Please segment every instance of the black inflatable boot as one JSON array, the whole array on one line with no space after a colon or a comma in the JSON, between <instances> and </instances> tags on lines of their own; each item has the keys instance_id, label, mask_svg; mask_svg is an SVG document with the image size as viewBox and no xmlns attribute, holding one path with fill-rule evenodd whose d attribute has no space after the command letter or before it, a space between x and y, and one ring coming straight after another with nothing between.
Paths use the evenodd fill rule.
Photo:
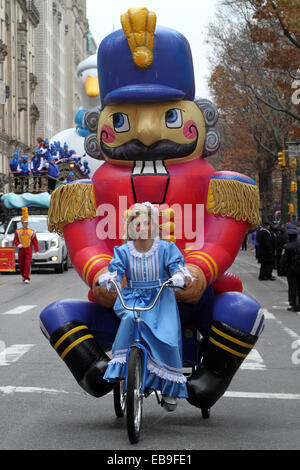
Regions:
<instances>
[{"instance_id":1,"label":"black inflatable boot","mask_svg":"<svg viewBox=\"0 0 300 470\"><path fill-rule=\"evenodd\" d=\"M64 361L80 386L91 395L96 397L100 397L106 394L112 390L115 384L107 382L103 377L110 359L102 350L96 341L92 333L87 326L79 322L68 322L53 333L50 339L50 343L59 355Z\"/></svg>"},{"instance_id":2,"label":"black inflatable boot","mask_svg":"<svg viewBox=\"0 0 300 470\"><path fill-rule=\"evenodd\" d=\"M187 382L188 396L188 402L195 406L205 410L211 408L226 391L233 377L257 341L258 337L235 329L221 322L213 322L210 336L204 348L203 354L198 367L194 373L189 377Z\"/></svg>"}]
</instances>

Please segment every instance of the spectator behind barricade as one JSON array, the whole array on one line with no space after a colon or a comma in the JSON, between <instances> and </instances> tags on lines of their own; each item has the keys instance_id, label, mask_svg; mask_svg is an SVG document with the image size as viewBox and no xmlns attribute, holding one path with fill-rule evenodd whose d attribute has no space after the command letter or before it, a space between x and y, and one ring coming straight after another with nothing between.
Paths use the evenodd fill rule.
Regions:
<instances>
[{"instance_id":1,"label":"spectator behind barricade","mask_svg":"<svg viewBox=\"0 0 300 470\"><path fill-rule=\"evenodd\" d=\"M59 160L59 154L57 149L55 143L54 143L50 145L50 151L52 158L53 156L55 161Z\"/></svg>"},{"instance_id":2,"label":"spectator behind barricade","mask_svg":"<svg viewBox=\"0 0 300 470\"><path fill-rule=\"evenodd\" d=\"M259 229L259 227L257 227L256 230L254 230L251 234L251 238L255 251L255 257L257 260L258 256L257 252L258 250L258 244L256 236L257 232Z\"/></svg>"},{"instance_id":3,"label":"spectator behind barricade","mask_svg":"<svg viewBox=\"0 0 300 470\"><path fill-rule=\"evenodd\" d=\"M300 242L297 238L298 234L298 230L296 224L288 224L287 226L288 242L284 245L282 254L281 263L281 267L282 271L286 273L288 284L288 298L290 306L286 310L297 312L300 312Z\"/></svg>"},{"instance_id":4,"label":"spectator behind barricade","mask_svg":"<svg viewBox=\"0 0 300 470\"><path fill-rule=\"evenodd\" d=\"M47 152L51 151L50 150L49 145L49 140L47 139L45 139L42 146L40 148L41 151L44 156Z\"/></svg>"},{"instance_id":5,"label":"spectator behind barricade","mask_svg":"<svg viewBox=\"0 0 300 470\"><path fill-rule=\"evenodd\" d=\"M68 161L70 157L70 155L68 145L67 143L64 143L63 152L62 156L61 157L61 158L66 160Z\"/></svg>"},{"instance_id":6,"label":"spectator behind barricade","mask_svg":"<svg viewBox=\"0 0 300 470\"><path fill-rule=\"evenodd\" d=\"M277 244L278 230L278 226L277 222L274 222L270 223L270 231L272 238L273 247L274 257L274 263L273 268L276 269L277 267Z\"/></svg>"},{"instance_id":7,"label":"spectator behind barricade","mask_svg":"<svg viewBox=\"0 0 300 470\"><path fill-rule=\"evenodd\" d=\"M274 267L275 261L275 257L274 244L273 237L270 231L271 225L269 222L265 222L262 228L257 232L258 250L258 260L261 265L260 271L258 279L262 281L267 280L276 280L272 275L272 271Z\"/></svg>"},{"instance_id":8,"label":"spectator behind barricade","mask_svg":"<svg viewBox=\"0 0 300 470\"><path fill-rule=\"evenodd\" d=\"M31 164L28 159L28 155L23 155L21 156L20 169L20 174L19 172L20 180L20 188L19 188L23 193L28 191L29 185L29 177L31 170Z\"/></svg>"},{"instance_id":9,"label":"spectator behind barricade","mask_svg":"<svg viewBox=\"0 0 300 470\"><path fill-rule=\"evenodd\" d=\"M243 251L247 251L247 247L248 237L249 232L248 231L245 235L245 236L242 243L241 250Z\"/></svg>"},{"instance_id":10,"label":"spectator behind barricade","mask_svg":"<svg viewBox=\"0 0 300 470\"><path fill-rule=\"evenodd\" d=\"M27 155L23 155L21 156L20 169L20 176L29 176L29 174L31 170L31 165L28 159L28 157Z\"/></svg>"},{"instance_id":11,"label":"spectator behind barricade","mask_svg":"<svg viewBox=\"0 0 300 470\"><path fill-rule=\"evenodd\" d=\"M44 164L44 157L43 159L41 150L37 150L34 152L34 156L32 160L32 172L33 174L37 174L41 172L43 170Z\"/></svg>"},{"instance_id":12,"label":"spectator behind barricade","mask_svg":"<svg viewBox=\"0 0 300 470\"><path fill-rule=\"evenodd\" d=\"M46 167L48 171L48 192L52 192L54 190L60 175L60 171L58 166L55 162L55 160L53 156L52 155L48 161L47 160Z\"/></svg>"},{"instance_id":13,"label":"spectator behind barricade","mask_svg":"<svg viewBox=\"0 0 300 470\"><path fill-rule=\"evenodd\" d=\"M298 220L296 215L292 215L291 223L294 225L296 225L298 227L300 226L300 222Z\"/></svg>"},{"instance_id":14,"label":"spectator behind barricade","mask_svg":"<svg viewBox=\"0 0 300 470\"><path fill-rule=\"evenodd\" d=\"M86 177L89 178L90 178L91 170L88 165L88 161L86 158L83 162L83 165L81 166L81 170Z\"/></svg>"},{"instance_id":15,"label":"spectator behind barricade","mask_svg":"<svg viewBox=\"0 0 300 470\"><path fill-rule=\"evenodd\" d=\"M42 137L38 137L37 140L38 145L38 149L42 149L41 148L44 144L44 139Z\"/></svg>"},{"instance_id":16,"label":"spectator behind barricade","mask_svg":"<svg viewBox=\"0 0 300 470\"><path fill-rule=\"evenodd\" d=\"M288 242L288 236L287 231L284 224L279 228L279 233L277 239L277 270L278 276L285 276L286 274L282 271L281 267L281 263L282 253L284 245Z\"/></svg>"},{"instance_id":17,"label":"spectator behind barricade","mask_svg":"<svg viewBox=\"0 0 300 470\"><path fill-rule=\"evenodd\" d=\"M75 161L76 164L78 162L75 160L79 158L76 156L76 151L72 149L69 151L69 157L70 159Z\"/></svg>"},{"instance_id":18,"label":"spectator behind barricade","mask_svg":"<svg viewBox=\"0 0 300 470\"><path fill-rule=\"evenodd\" d=\"M70 183L75 180L75 175L73 171L70 171L65 180L64 179L64 183Z\"/></svg>"},{"instance_id":19,"label":"spectator behind barricade","mask_svg":"<svg viewBox=\"0 0 300 470\"><path fill-rule=\"evenodd\" d=\"M34 185L34 189L39 191L42 187L42 179L41 177L45 171L45 162L44 158L40 149L39 149L34 152L34 156L32 160L32 168L31 170L33 175Z\"/></svg>"},{"instance_id":20,"label":"spectator behind barricade","mask_svg":"<svg viewBox=\"0 0 300 470\"><path fill-rule=\"evenodd\" d=\"M15 172L19 172L20 170L19 166L20 164L20 155L18 150L14 152L13 157L10 161L9 163L10 169L10 171Z\"/></svg>"}]
</instances>

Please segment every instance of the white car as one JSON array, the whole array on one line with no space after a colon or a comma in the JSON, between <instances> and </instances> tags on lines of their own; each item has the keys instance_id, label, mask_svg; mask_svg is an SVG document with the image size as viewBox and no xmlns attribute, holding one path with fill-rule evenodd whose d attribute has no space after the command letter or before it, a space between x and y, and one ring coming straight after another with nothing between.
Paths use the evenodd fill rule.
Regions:
<instances>
[{"instance_id":1,"label":"white car","mask_svg":"<svg viewBox=\"0 0 300 470\"><path fill-rule=\"evenodd\" d=\"M39 246L39 251L37 254L33 249L32 268L54 268L56 273L62 273L69 268L69 260L67 248L64 239L54 233L48 232L47 215L29 215L29 228L35 230ZM14 216L9 222L6 228L4 236L0 243L2 247L14 246L13 242L16 229L20 228L22 226L21 221L21 216ZM18 251L16 248L16 263L18 259Z\"/></svg>"}]
</instances>

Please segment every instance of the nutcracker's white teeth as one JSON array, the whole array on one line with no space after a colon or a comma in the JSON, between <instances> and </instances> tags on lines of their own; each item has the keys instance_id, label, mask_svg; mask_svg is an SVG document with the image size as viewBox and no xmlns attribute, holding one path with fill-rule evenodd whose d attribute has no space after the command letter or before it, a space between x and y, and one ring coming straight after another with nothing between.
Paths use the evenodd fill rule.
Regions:
<instances>
[{"instance_id":1,"label":"nutcracker's white teeth","mask_svg":"<svg viewBox=\"0 0 300 470\"><path fill-rule=\"evenodd\" d=\"M162 160L158 160L154 161L136 161L135 164L134 168L131 174L135 176L140 175L153 175L157 174L162 175L167 175L168 173L164 164Z\"/></svg>"}]
</instances>

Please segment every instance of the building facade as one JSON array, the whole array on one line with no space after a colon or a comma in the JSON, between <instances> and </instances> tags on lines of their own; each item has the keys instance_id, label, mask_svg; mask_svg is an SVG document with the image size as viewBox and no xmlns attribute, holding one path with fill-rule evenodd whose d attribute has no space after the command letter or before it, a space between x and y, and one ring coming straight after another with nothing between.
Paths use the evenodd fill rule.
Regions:
<instances>
[{"instance_id":1,"label":"building facade","mask_svg":"<svg viewBox=\"0 0 300 470\"><path fill-rule=\"evenodd\" d=\"M86 0L35 0L40 12L41 20L36 35L36 71L38 83L36 93L36 102L41 114L36 129L36 137L50 138L60 131L74 126L74 118L76 111L80 105L80 90L77 78L77 65L89 55L95 53L96 46L90 37L88 21L86 17Z\"/></svg>"},{"instance_id":2,"label":"building facade","mask_svg":"<svg viewBox=\"0 0 300 470\"><path fill-rule=\"evenodd\" d=\"M34 1L22 0L0 0L0 19L1 23L0 30L0 175L6 175L9 170L9 158L15 150L25 153L29 152L34 144L36 123L39 117L39 111L35 101L35 93L37 82L37 78L35 74L35 34L40 20L39 13Z\"/></svg>"}]
</instances>

